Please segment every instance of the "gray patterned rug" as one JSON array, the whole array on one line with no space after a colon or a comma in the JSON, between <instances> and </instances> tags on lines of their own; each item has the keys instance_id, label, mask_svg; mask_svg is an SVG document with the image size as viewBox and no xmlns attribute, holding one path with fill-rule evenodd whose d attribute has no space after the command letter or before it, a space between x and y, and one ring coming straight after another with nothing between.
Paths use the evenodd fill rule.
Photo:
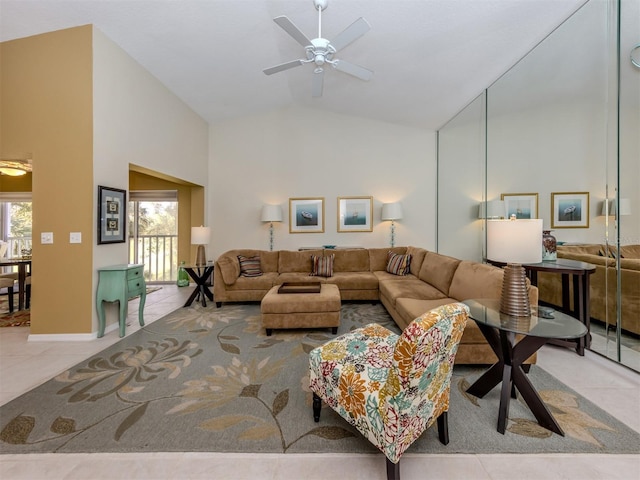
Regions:
<instances>
[{"instance_id":1,"label":"gray patterned rug","mask_svg":"<svg viewBox=\"0 0 640 480\"><path fill-rule=\"evenodd\" d=\"M329 408L324 408L320 423L313 423L307 372L309 350L335 337L327 330L275 331L271 337L264 336L258 304L238 304L203 308L197 305L177 310L0 408L0 453L73 452L152 452L187 451L291 453L316 452L375 452L373 447ZM564 438L539 427L525 405L513 400L506 435L496 432L499 398L498 388L481 400L466 394L465 389L483 372L482 368L455 366L449 414L450 444L444 447L438 440L436 427L429 429L408 451L415 453L638 453L639 435L534 365L529 375L566 433ZM374 321L391 328L397 328L382 306L365 303L345 303L342 308L341 333Z\"/></svg>"}]
</instances>

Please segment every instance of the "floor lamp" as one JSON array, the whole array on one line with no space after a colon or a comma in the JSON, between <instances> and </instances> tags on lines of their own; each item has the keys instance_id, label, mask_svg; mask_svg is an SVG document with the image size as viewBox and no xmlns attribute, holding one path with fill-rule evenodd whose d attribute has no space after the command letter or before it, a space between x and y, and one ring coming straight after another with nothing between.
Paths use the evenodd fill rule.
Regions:
<instances>
[{"instance_id":1,"label":"floor lamp","mask_svg":"<svg viewBox=\"0 0 640 480\"><path fill-rule=\"evenodd\" d=\"M274 241L274 237L273 222L282 222L282 208L278 205L264 205L262 209L261 222L270 222L269 230L270 236L270 251L273 251Z\"/></svg>"},{"instance_id":2,"label":"floor lamp","mask_svg":"<svg viewBox=\"0 0 640 480\"><path fill-rule=\"evenodd\" d=\"M394 221L399 220L403 218L402 206L398 201L394 203L387 203L383 204L382 211L381 220L386 221L391 220L391 247L393 248L395 245L395 226Z\"/></svg>"},{"instance_id":3,"label":"floor lamp","mask_svg":"<svg viewBox=\"0 0 640 480\"><path fill-rule=\"evenodd\" d=\"M205 245L209 244L210 236L210 227L205 227L202 226L198 227L191 227L191 245L197 245L196 259L195 264L197 266L205 266L207 262L206 260Z\"/></svg>"},{"instance_id":4,"label":"floor lamp","mask_svg":"<svg viewBox=\"0 0 640 480\"><path fill-rule=\"evenodd\" d=\"M505 263L500 308L500 312L510 316L521 317L528 317L532 314L527 290L526 273L522 264L533 263L540 263L542 259L542 251L541 244L543 219L518 219L513 218L508 220L487 220L487 256L489 260Z\"/></svg>"}]
</instances>

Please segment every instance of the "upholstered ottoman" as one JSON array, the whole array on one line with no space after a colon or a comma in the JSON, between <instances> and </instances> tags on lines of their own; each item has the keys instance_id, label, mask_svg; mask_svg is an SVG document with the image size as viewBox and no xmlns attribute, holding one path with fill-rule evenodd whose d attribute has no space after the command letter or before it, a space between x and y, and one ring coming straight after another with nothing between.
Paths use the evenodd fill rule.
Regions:
<instances>
[{"instance_id":1,"label":"upholstered ottoman","mask_svg":"<svg viewBox=\"0 0 640 480\"><path fill-rule=\"evenodd\" d=\"M335 284L321 284L319 293L278 293L279 285L272 287L262 300L261 305L262 320L267 336L271 335L273 329L312 328L332 328L332 333L336 335L340 320L341 299L339 289Z\"/></svg>"}]
</instances>

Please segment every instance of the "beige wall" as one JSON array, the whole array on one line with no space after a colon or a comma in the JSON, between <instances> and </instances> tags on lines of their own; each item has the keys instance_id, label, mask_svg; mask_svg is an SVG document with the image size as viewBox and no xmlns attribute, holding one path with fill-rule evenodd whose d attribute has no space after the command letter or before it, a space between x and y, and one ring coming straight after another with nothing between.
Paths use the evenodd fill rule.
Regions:
<instances>
[{"instance_id":1,"label":"beige wall","mask_svg":"<svg viewBox=\"0 0 640 480\"><path fill-rule=\"evenodd\" d=\"M31 334L64 333L88 333L92 331L93 298L92 293L92 257L94 230L93 210L86 207L93 204L94 193L93 178L92 39L92 27L86 26L0 43L1 77L1 140L0 151L1 155L18 156L28 152L33 160L33 295L31 307ZM54 244L42 245L39 241L41 232L54 232ZM69 244L69 232L82 232L82 244Z\"/></svg>"},{"instance_id":2,"label":"beige wall","mask_svg":"<svg viewBox=\"0 0 640 480\"><path fill-rule=\"evenodd\" d=\"M195 191L206 189L208 170L208 124L109 38L94 27L94 88L93 92L94 112L94 190L100 184L128 190L130 169L157 176L159 171L164 179L191 185ZM128 253L127 244L97 245L94 251L94 271L102 266L127 262ZM198 205L194 202L192 192L190 217L196 226L202 223L204 196L200 196ZM116 309L110 308L107 312L107 328L113 327L117 321ZM183 237L185 227L181 225L179 234ZM94 291L97 286L97 272L94 277ZM97 318L94 313L94 328L97 328Z\"/></svg>"},{"instance_id":3,"label":"beige wall","mask_svg":"<svg viewBox=\"0 0 640 480\"><path fill-rule=\"evenodd\" d=\"M413 245L435 249L435 214L436 184L435 133L361 118L333 114L314 109L292 108L211 125L211 156L209 220L213 230L209 257L214 258L230 248L269 248L268 225L260 222L261 208L264 203L282 205L285 222L275 225L275 249L295 249L299 247L331 244L368 247L389 245L390 222L380 222L382 202L402 201L405 218L396 224L396 245ZM337 233L337 196L374 196L373 232L359 233ZM289 197L325 197L325 233L289 234L288 201Z\"/></svg>"},{"instance_id":4,"label":"beige wall","mask_svg":"<svg viewBox=\"0 0 640 480\"><path fill-rule=\"evenodd\" d=\"M97 185L103 185L127 190L129 186L129 171L132 165L159 172L190 185L191 206L188 216L193 225L202 224L208 171L208 124L102 33L89 25L1 43L1 95L0 154L15 157L27 154L33 159L33 264L32 335L87 334L89 339L97 330L95 292L97 285L97 267L126 263L128 258L127 243L96 245ZM54 245L40 245L40 232L54 232ZM107 329L114 328L117 321L115 309L108 309ZM81 232L83 242L79 244L69 244L69 232Z\"/></svg>"},{"instance_id":5,"label":"beige wall","mask_svg":"<svg viewBox=\"0 0 640 480\"><path fill-rule=\"evenodd\" d=\"M20 176L13 177L13 176L0 175L0 192L32 192L32 173L27 173L27 174Z\"/></svg>"}]
</instances>

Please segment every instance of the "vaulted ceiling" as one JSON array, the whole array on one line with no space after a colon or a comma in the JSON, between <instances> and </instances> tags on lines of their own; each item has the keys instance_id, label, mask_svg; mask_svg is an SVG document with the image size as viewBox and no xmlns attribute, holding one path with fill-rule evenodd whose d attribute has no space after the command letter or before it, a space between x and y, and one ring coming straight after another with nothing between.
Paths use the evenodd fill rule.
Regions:
<instances>
[{"instance_id":1,"label":"vaulted ceiling","mask_svg":"<svg viewBox=\"0 0 640 480\"><path fill-rule=\"evenodd\" d=\"M93 24L123 49L210 123L294 105L432 130L437 129L480 93L583 4L587 0L331 0L322 15L322 36L331 40L360 16L371 25L371 30L341 51L337 57L375 71L368 83L331 68L326 70L323 97L311 97L311 81L314 65L308 64L269 76L261 72L264 68L304 57L304 49L271 19L284 14L311 40L318 35L318 15L311 0L0 0L0 40L4 41L74 26Z\"/></svg>"}]
</instances>

